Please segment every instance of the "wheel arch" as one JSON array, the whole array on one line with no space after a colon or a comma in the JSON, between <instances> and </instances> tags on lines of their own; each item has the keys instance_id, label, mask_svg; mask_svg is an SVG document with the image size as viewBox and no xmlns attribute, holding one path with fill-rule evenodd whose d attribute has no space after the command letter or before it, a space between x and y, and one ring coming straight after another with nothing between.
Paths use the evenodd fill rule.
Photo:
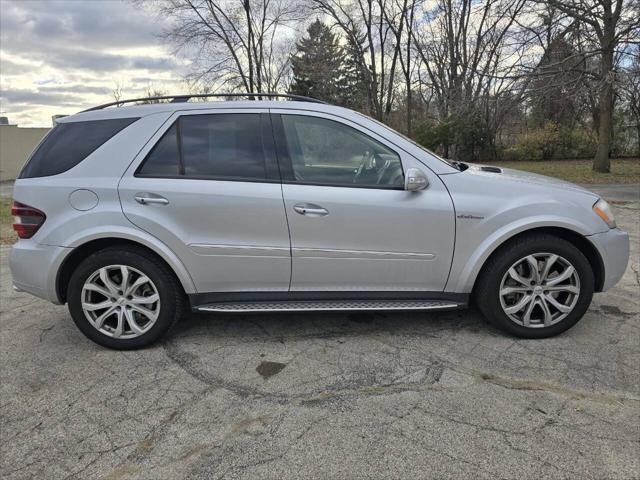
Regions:
<instances>
[{"instance_id":1,"label":"wheel arch","mask_svg":"<svg viewBox=\"0 0 640 480\"><path fill-rule=\"evenodd\" d=\"M193 282L187 270L177 257L168 251L164 251L158 246L146 241L123 236L110 236L106 237L91 238L74 246L72 251L67 255L58 270L56 277L56 293L58 298L61 303L65 303L66 299L68 284L72 274L76 267L86 258L90 255L98 251L116 246L131 247L141 249L154 256L164 263L174 273L185 293L197 293Z\"/></svg>"},{"instance_id":2,"label":"wheel arch","mask_svg":"<svg viewBox=\"0 0 640 480\"><path fill-rule=\"evenodd\" d=\"M476 283L481 276L490 259L494 257L501 249L510 244L527 235L543 233L558 237L570 243L580 250L590 263L593 272L595 282L593 291L598 292L602 291L605 278L605 270L604 263L600 254L595 246L583 235L573 230L567 228L555 226L544 226L526 230L516 233L495 246L482 263L480 268L474 278L472 292L476 290Z\"/></svg>"}]
</instances>

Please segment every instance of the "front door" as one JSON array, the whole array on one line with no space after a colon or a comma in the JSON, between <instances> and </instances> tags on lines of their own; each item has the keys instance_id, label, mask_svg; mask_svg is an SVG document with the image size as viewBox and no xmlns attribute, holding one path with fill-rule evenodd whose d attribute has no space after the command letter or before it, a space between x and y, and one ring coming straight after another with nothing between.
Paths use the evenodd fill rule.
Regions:
<instances>
[{"instance_id":1,"label":"front door","mask_svg":"<svg viewBox=\"0 0 640 480\"><path fill-rule=\"evenodd\" d=\"M291 236L292 262L291 291L442 291L445 286L453 252L455 223L453 206L449 195L439 178L413 157L384 141L381 137L347 120L326 114L303 113L293 114L286 110L271 110L281 172L283 176L283 195ZM427 175L431 184L424 191L410 192L404 190L404 171L411 167L421 168Z\"/></svg>"},{"instance_id":2,"label":"front door","mask_svg":"<svg viewBox=\"0 0 640 480\"><path fill-rule=\"evenodd\" d=\"M118 187L124 213L131 222L159 239L172 249L188 269L199 293L245 291L288 291L291 263L289 237L273 143L269 114L258 110L217 110L178 112L167 122L164 131L158 132L125 174Z\"/></svg>"}]
</instances>

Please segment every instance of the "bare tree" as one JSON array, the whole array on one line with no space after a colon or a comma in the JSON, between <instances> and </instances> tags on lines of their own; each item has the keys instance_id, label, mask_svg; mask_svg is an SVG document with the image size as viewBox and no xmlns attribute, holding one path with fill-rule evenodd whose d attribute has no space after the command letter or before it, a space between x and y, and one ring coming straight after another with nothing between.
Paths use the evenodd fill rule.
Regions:
<instances>
[{"instance_id":1,"label":"bare tree","mask_svg":"<svg viewBox=\"0 0 640 480\"><path fill-rule=\"evenodd\" d=\"M167 96L171 94L166 90L151 83L148 83L144 89L144 94L138 94L137 97L143 98L138 102L141 104L156 104L166 102L167 100L156 99L155 97ZM114 101L120 103L116 106L121 106L125 100L125 93L126 87L121 81L117 81L112 91L112 94ZM131 89L130 84L128 89Z\"/></svg>"},{"instance_id":2,"label":"bare tree","mask_svg":"<svg viewBox=\"0 0 640 480\"><path fill-rule=\"evenodd\" d=\"M146 98L139 103L144 104L156 104L166 102L166 100L157 99L154 97L160 97L169 95L169 92L161 88L149 84L146 88L144 97Z\"/></svg>"},{"instance_id":3,"label":"bare tree","mask_svg":"<svg viewBox=\"0 0 640 480\"><path fill-rule=\"evenodd\" d=\"M333 25L339 28L349 45L349 49L364 76L363 82L366 86L368 105L371 114L379 120L384 120L391 110L396 88L396 74L399 62L398 58L403 48L402 42L397 40L402 38L402 33L394 34L388 19L398 17L396 29L403 24L409 0L339 0L312 0L312 4L316 10L325 14L330 18Z\"/></svg>"},{"instance_id":4,"label":"bare tree","mask_svg":"<svg viewBox=\"0 0 640 480\"><path fill-rule=\"evenodd\" d=\"M567 16L570 20L579 22L587 27L592 36L592 42L600 55L599 68L597 74L598 108L598 144L593 165L594 170L600 172L610 172L610 162L609 155L613 126L614 91L615 75L615 57L619 46L630 41L633 35L636 39L640 31L640 24L637 19L640 14L640 2L636 0L597 0L593 1L579 0L539 0L552 6Z\"/></svg>"},{"instance_id":5,"label":"bare tree","mask_svg":"<svg viewBox=\"0 0 640 480\"><path fill-rule=\"evenodd\" d=\"M593 169L607 171L615 98L633 114L633 96L628 48L639 33L640 0L425 0L152 0L161 14L173 19L166 35L191 61L190 88L205 88L207 92L225 91L249 93L286 90L292 78L290 60L296 37L302 30L311 10L323 15L322 20L340 35L345 54L344 76L347 104L412 133L414 117L423 131L425 123L441 129L445 155L458 153L465 138L477 134L483 143L472 145L472 154L497 154L504 130L510 130L514 138L534 115L534 98L549 111L556 110L566 118L576 118L569 128L577 125L593 138L598 131L598 147ZM470 134L463 131L468 125Z\"/></svg>"},{"instance_id":6,"label":"bare tree","mask_svg":"<svg viewBox=\"0 0 640 480\"><path fill-rule=\"evenodd\" d=\"M285 27L299 20L300 13L295 0L161 0L160 5L161 14L174 18L173 27L166 36L193 60L194 71L190 79L214 85L217 89L240 90L250 93L265 91L276 91L283 86L288 74L288 62L293 42L288 42Z\"/></svg>"},{"instance_id":7,"label":"bare tree","mask_svg":"<svg viewBox=\"0 0 640 480\"><path fill-rule=\"evenodd\" d=\"M390 74L388 92L392 92L396 66L396 61L400 62L405 85L406 101L406 125L407 135L411 136L412 130L412 81L413 67L412 60L412 46L413 40L412 33L415 23L415 15L419 0L393 0L385 4L383 0L379 0L380 8L393 35L393 55L392 66ZM391 95L388 95L384 114L389 115L391 109Z\"/></svg>"},{"instance_id":8,"label":"bare tree","mask_svg":"<svg viewBox=\"0 0 640 480\"><path fill-rule=\"evenodd\" d=\"M117 81L112 91L112 95L114 99L114 101L119 102L123 99L123 92L124 88L121 82Z\"/></svg>"},{"instance_id":9,"label":"bare tree","mask_svg":"<svg viewBox=\"0 0 640 480\"><path fill-rule=\"evenodd\" d=\"M620 76L619 89L620 94L627 106L631 118L635 125L637 136L637 141L638 153L640 156L640 45L637 45L631 54L633 58L630 64L625 68Z\"/></svg>"},{"instance_id":10,"label":"bare tree","mask_svg":"<svg viewBox=\"0 0 640 480\"><path fill-rule=\"evenodd\" d=\"M419 57L424 74L433 93L440 119L462 118L469 114L484 115L486 124L493 136L508 108L500 103L501 98L506 102L513 102L513 95L503 97L503 92L509 92L513 87L514 70L521 53L512 41L517 29L516 21L527 0L489 0L483 3L478 3L471 0L438 0L425 13L426 20L412 31L416 53ZM449 155L448 144L444 144L445 155Z\"/></svg>"}]
</instances>

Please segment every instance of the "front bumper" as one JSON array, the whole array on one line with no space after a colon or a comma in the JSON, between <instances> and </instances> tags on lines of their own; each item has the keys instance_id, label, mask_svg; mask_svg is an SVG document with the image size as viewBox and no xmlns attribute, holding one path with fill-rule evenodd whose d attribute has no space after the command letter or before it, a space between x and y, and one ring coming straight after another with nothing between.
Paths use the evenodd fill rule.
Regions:
<instances>
[{"instance_id":1,"label":"front bumper","mask_svg":"<svg viewBox=\"0 0 640 480\"><path fill-rule=\"evenodd\" d=\"M31 294L57 304L61 303L56 291L56 284L57 274L63 261L72 249L63 247L42 245L30 240L20 240L12 247L9 257L9 266L12 276L14 288Z\"/></svg>"},{"instance_id":2,"label":"front bumper","mask_svg":"<svg viewBox=\"0 0 640 480\"><path fill-rule=\"evenodd\" d=\"M604 267L604 279L602 291L606 291L615 285L623 276L628 264L630 251L629 238L627 233L617 228L613 228L606 232L585 237L590 240L597 249L602 259Z\"/></svg>"}]
</instances>

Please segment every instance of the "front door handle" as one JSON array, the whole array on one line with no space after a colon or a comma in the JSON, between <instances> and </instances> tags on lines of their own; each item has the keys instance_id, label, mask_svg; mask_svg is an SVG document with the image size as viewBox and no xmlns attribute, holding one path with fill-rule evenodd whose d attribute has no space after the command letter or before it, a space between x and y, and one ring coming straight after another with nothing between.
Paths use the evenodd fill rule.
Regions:
<instances>
[{"instance_id":1,"label":"front door handle","mask_svg":"<svg viewBox=\"0 0 640 480\"><path fill-rule=\"evenodd\" d=\"M156 204L165 205L169 204L169 200L157 194L151 193L144 192L138 193L134 196L135 201L143 205L152 204Z\"/></svg>"},{"instance_id":2,"label":"front door handle","mask_svg":"<svg viewBox=\"0 0 640 480\"><path fill-rule=\"evenodd\" d=\"M315 217L324 216L329 214L328 210L320 206L314 204L306 203L300 203L302 204L297 204L293 207L296 212L302 215Z\"/></svg>"}]
</instances>

